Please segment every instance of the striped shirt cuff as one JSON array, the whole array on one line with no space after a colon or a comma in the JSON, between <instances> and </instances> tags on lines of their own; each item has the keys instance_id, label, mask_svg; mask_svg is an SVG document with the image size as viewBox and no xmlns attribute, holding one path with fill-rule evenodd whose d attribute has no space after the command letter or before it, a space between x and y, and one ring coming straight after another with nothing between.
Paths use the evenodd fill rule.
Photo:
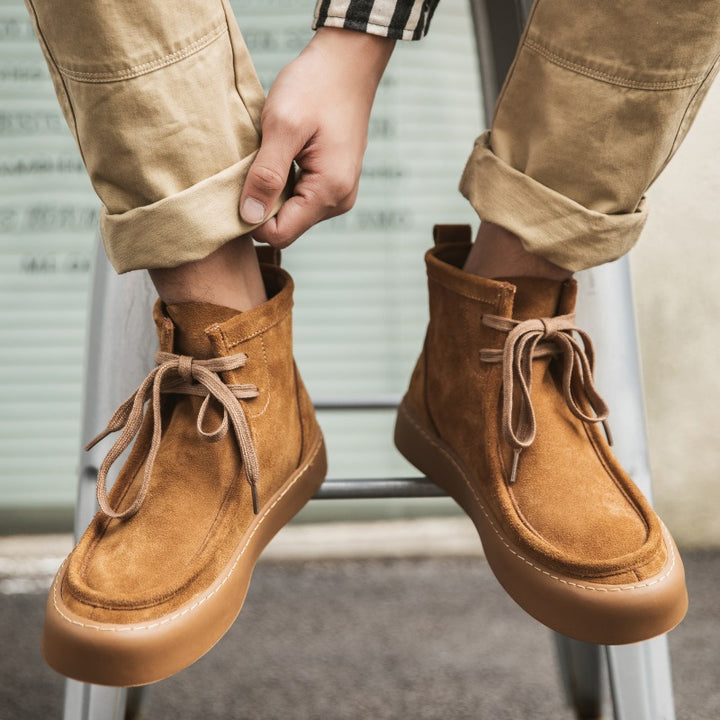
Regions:
<instances>
[{"instance_id":1,"label":"striped shirt cuff","mask_svg":"<svg viewBox=\"0 0 720 720\"><path fill-rule=\"evenodd\" d=\"M313 29L324 27L336 27L360 31L384 37L403 40L418 40L426 34L434 12L439 0L317 0L314 16Z\"/></svg>"}]
</instances>

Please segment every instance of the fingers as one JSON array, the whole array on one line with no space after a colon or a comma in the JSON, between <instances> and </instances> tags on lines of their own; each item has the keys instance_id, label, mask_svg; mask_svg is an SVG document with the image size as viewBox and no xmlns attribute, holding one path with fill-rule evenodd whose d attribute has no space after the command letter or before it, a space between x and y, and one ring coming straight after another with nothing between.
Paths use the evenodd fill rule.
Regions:
<instances>
[{"instance_id":1,"label":"fingers","mask_svg":"<svg viewBox=\"0 0 720 720\"><path fill-rule=\"evenodd\" d=\"M286 247L313 225L322 220L346 212L351 208L356 197L367 134L367 122L364 112L358 121L356 111L348 111L352 122L346 122L346 114L337 115L337 102L323 109L322 103L330 103L323 94L320 102L307 101L307 87L301 94L301 103L296 96L303 87L291 73L287 80L287 68L280 75L271 89L263 111L261 145L247 175L240 197L240 215L246 223L259 226L251 233L256 240L281 248ZM293 196L284 203L274 218L268 218L285 188L294 160L298 163L301 172L293 190Z\"/></svg>"},{"instance_id":2,"label":"fingers","mask_svg":"<svg viewBox=\"0 0 720 720\"><path fill-rule=\"evenodd\" d=\"M252 233L255 240L267 243L278 248L284 248L290 245L311 227L321 221L344 213L351 209L357 196L357 182L351 185L326 182L324 178L319 178L317 182L300 179L295 188L295 195L285 202L276 216L270 219Z\"/></svg>"},{"instance_id":3,"label":"fingers","mask_svg":"<svg viewBox=\"0 0 720 720\"><path fill-rule=\"evenodd\" d=\"M249 224L262 224L271 208L275 205L287 182L294 158L305 143L300 132L293 132L290 128L276 129L273 124L264 122L262 143L245 181L240 200L240 214L243 220Z\"/></svg>"}]
</instances>

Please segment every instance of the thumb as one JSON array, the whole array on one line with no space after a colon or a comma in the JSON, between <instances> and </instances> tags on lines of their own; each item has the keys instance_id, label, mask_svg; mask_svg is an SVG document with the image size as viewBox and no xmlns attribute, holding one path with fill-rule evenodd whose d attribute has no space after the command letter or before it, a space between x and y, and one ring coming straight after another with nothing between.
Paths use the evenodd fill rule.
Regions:
<instances>
[{"instance_id":1,"label":"thumb","mask_svg":"<svg viewBox=\"0 0 720 720\"><path fill-rule=\"evenodd\" d=\"M264 221L285 187L289 176L294 158L302 146L297 147L293 137L289 134L267 132L263 134L260 148L246 178L240 200L240 215L246 223L256 225Z\"/></svg>"}]
</instances>

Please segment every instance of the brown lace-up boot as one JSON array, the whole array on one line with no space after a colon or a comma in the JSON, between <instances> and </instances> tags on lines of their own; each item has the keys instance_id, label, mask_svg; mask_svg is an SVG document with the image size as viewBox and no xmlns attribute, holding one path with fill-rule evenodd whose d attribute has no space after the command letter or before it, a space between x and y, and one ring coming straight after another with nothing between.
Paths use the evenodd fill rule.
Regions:
<instances>
[{"instance_id":1,"label":"brown lace-up boot","mask_svg":"<svg viewBox=\"0 0 720 720\"><path fill-rule=\"evenodd\" d=\"M58 573L49 594L42 648L47 662L59 672L85 682L122 686L155 682L190 665L212 647L229 628L243 604L255 561L268 542L312 496L324 478L326 465L323 441L312 406L293 361L291 327L292 279L278 267L262 265L269 301L245 313L200 302L154 308L160 343L156 368L111 420L107 431L123 430L102 466L98 482L99 513ZM109 495L105 488L108 467L137 434L136 442ZM145 401L151 402L143 417Z\"/></svg>"},{"instance_id":2,"label":"brown lace-up boot","mask_svg":"<svg viewBox=\"0 0 720 720\"><path fill-rule=\"evenodd\" d=\"M592 385L592 344L574 325L575 284L528 277L502 283L474 276L461 270L470 248L470 227L437 226L435 247L426 254L430 299L430 321L425 344L397 418L395 441L403 455L464 507L478 529L489 564L505 589L527 612L556 631L591 643L618 644L644 640L673 628L685 615L687 600L682 563L671 536L611 452L603 425L608 411Z\"/></svg>"}]
</instances>

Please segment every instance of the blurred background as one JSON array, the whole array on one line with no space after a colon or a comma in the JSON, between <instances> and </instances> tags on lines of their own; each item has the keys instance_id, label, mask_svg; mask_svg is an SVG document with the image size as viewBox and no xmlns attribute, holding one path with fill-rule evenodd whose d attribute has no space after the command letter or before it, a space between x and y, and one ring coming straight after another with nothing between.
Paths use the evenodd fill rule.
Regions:
<instances>
[{"instance_id":1,"label":"blurred background","mask_svg":"<svg viewBox=\"0 0 720 720\"><path fill-rule=\"evenodd\" d=\"M423 253L431 243L434 222L472 222L474 213L455 189L469 149L481 126L481 102L469 12L466 3L450 1L438 18L428 43L402 43L383 81L373 116L360 198L353 213L318 226L284 254L283 264L292 272L297 287L294 320L297 359L311 393L315 398L384 396L403 393L422 341L427 315ZM0 75L2 106L0 117L0 243L2 362L0 438L0 511L4 527L70 530L78 461L85 332L89 305L88 291L99 204L86 177L75 143L61 116L45 65L21 0L0 0L5 74ZM392 411L351 415L336 412L320 418L328 441L333 476L384 476L411 472L392 447ZM264 87L309 41L312 4L305 0L282 0L283 13L263 0L236 3L236 14ZM422 512L449 511L450 502L422 503ZM373 506L372 513L405 513L405 506ZM330 513L346 513L343 503L331 505ZM351 513L365 513L363 503L353 503Z\"/></svg>"},{"instance_id":2,"label":"blurred background","mask_svg":"<svg viewBox=\"0 0 720 720\"><path fill-rule=\"evenodd\" d=\"M296 281L295 354L309 390L316 399L393 396L403 393L421 344L428 313L423 254L430 245L434 222L479 222L455 187L474 139L485 127L471 18L466 0L441 0L428 37L420 43L399 43L377 96L358 203L350 214L321 224L284 253L284 263ZM19 535L37 543L37 557L44 557L50 538L57 548L69 549L81 445L89 439L80 437L85 339L99 203L86 177L76 146L59 110L47 70L22 0L0 0L0 535L8 536L0 549L0 588L38 592L38 584L13 585L13 544ZM719 311L720 143L720 86L716 83L678 155L649 193L652 213L640 244L631 254L645 383L650 454L657 508L682 548L707 551L720 547L720 525L716 518L720 488L716 480L720 463L720 396L715 365L720 357ZM435 525L424 525L425 549L419 551L402 532L381 536L378 555L428 554L434 541L449 555L477 554L472 531L447 499L400 500L311 502L297 523L383 521L443 518L451 530L433 535ZM392 447L393 411L321 413L333 477L384 477L417 475ZM265 89L310 38L312 0L246 0L232 3ZM278 557L328 557L325 535L302 550L285 549ZM42 578L57 567L50 557ZM461 539L444 547L448 534ZM368 717L386 717L377 707ZM338 556L356 552L344 545Z\"/></svg>"},{"instance_id":3,"label":"blurred background","mask_svg":"<svg viewBox=\"0 0 720 720\"><path fill-rule=\"evenodd\" d=\"M455 188L474 137L485 127L468 3L463 0L443 0L428 37L420 43L400 43L377 95L359 200L351 214L321 224L285 253L284 264L296 278L295 353L311 393L318 399L402 394L422 342L427 315L423 252L431 243L431 228L435 222L471 222L477 228L477 218ZM79 451L82 385L89 282L99 206L56 101L42 55L21 0L0 0L0 511L2 531L70 530ZM631 255L641 340L651 454L657 505L681 545L710 546L720 544L720 525L715 518L720 486L715 480L720 463L720 396L714 367L720 354L717 227L720 222L720 134L716 133L720 104L720 85L710 93L684 146L650 192L652 214L642 240ZM391 446L392 411L350 415L334 413L321 416L330 449L330 472L335 477L404 475L412 472ZM245 0L235 11L264 86L268 88L279 69L297 54L310 37L308 0ZM372 515L453 512L450 502L425 500L372 503ZM326 505L315 513L367 514L365 503Z\"/></svg>"}]
</instances>

